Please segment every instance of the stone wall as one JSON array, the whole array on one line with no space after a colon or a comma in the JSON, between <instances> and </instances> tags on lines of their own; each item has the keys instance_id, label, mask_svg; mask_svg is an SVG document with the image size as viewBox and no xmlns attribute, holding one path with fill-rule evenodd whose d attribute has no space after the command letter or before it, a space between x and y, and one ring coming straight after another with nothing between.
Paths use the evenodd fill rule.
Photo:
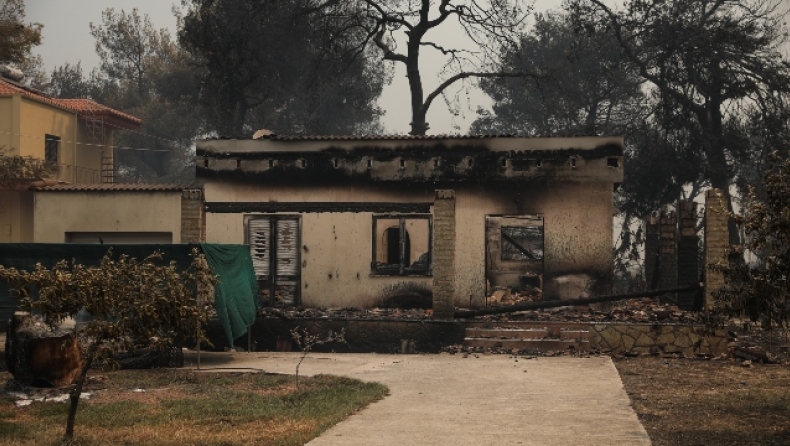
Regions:
<instances>
[{"instance_id":1,"label":"stone wall","mask_svg":"<svg viewBox=\"0 0 790 446\"><path fill-rule=\"evenodd\" d=\"M435 195L433 229L433 306L434 316L438 318L452 318L455 306L455 253L456 233L455 210L455 193L451 190L437 190Z\"/></svg>"},{"instance_id":2,"label":"stone wall","mask_svg":"<svg viewBox=\"0 0 790 446\"><path fill-rule=\"evenodd\" d=\"M443 346L463 344L467 328L473 327L490 328L531 328L552 326L551 322L513 322L445 320L330 319L326 318L285 319L268 317L257 319L252 328L253 351L295 351L299 349L292 341L290 331L297 327L305 329L314 334L319 334L346 329L346 342L316 346L315 351L329 352L378 353L400 353L405 340L409 342L411 352L438 353ZM632 351L643 353L661 352L694 355L698 353L717 355L727 351L726 335L722 332L710 337L702 337L694 331L700 327L663 324L659 325L602 323L594 324L563 324L561 326L572 326L579 330L590 327L589 346L605 351L622 352ZM206 332L215 350L224 350L229 345L219 320L215 319L208 324ZM247 335L235 340L235 347L243 350L247 349Z\"/></svg>"},{"instance_id":3,"label":"stone wall","mask_svg":"<svg viewBox=\"0 0 790 446\"><path fill-rule=\"evenodd\" d=\"M676 223L676 214L672 212L661 214L659 230L660 231L659 252L659 289L672 288L677 286L678 271L677 254ZM662 303L672 303L663 296L660 299ZM671 298L676 301L676 295L672 295Z\"/></svg>"},{"instance_id":4,"label":"stone wall","mask_svg":"<svg viewBox=\"0 0 790 446\"><path fill-rule=\"evenodd\" d=\"M590 344L592 348L598 348L603 351L649 353L676 353L691 356L698 354L719 355L727 351L727 341L726 336L722 331L710 336L704 336L697 333L702 327L657 324L651 325L621 324L591 324L590 333Z\"/></svg>"},{"instance_id":5,"label":"stone wall","mask_svg":"<svg viewBox=\"0 0 790 446\"><path fill-rule=\"evenodd\" d=\"M705 257L704 264L705 308L710 309L713 305L714 299L712 293L724 285L724 279L723 274L711 271L708 267L711 263L722 262L726 261L726 251L729 244L727 198L723 191L716 189L706 191L705 226Z\"/></svg>"},{"instance_id":6,"label":"stone wall","mask_svg":"<svg viewBox=\"0 0 790 446\"><path fill-rule=\"evenodd\" d=\"M205 241L205 213L203 209L203 194L201 189L183 189L181 201L181 243L199 243Z\"/></svg>"},{"instance_id":7,"label":"stone wall","mask_svg":"<svg viewBox=\"0 0 790 446\"><path fill-rule=\"evenodd\" d=\"M699 254L698 249L699 239L696 232L697 220L697 203L685 200L680 202L680 208L678 217L679 233L677 263L677 286L689 286L699 284ZM693 309L697 310L702 308L695 308L695 304L696 292L686 292L682 293L678 293L678 307L685 309Z\"/></svg>"},{"instance_id":8,"label":"stone wall","mask_svg":"<svg viewBox=\"0 0 790 446\"><path fill-rule=\"evenodd\" d=\"M659 220L658 215L652 215L645 219L645 258L644 262L645 268L645 278L648 290L658 289L659 242L660 241Z\"/></svg>"}]
</instances>

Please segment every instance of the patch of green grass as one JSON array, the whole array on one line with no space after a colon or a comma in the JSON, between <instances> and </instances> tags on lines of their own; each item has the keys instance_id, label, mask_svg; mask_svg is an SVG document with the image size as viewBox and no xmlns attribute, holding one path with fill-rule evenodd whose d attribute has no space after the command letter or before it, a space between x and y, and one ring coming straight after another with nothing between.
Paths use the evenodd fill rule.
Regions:
<instances>
[{"instance_id":1,"label":"patch of green grass","mask_svg":"<svg viewBox=\"0 0 790 446\"><path fill-rule=\"evenodd\" d=\"M300 390L295 389L292 376L231 373L201 373L165 370L148 371L122 371L106 373L103 381L106 389L100 390L95 398L80 403L75 425L75 438L80 445L130 444L167 445L197 444L206 445L249 444L293 445L303 444L338 422L386 394L387 388L377 383L365 383L347 378L322 375L300 380ZM64 430L68 404L39 403L23 408L15 408L9 400L0 401L0 445L33 445L57 443ZM145 392L132 392L131 389L145 389Z\"/></svg>"}]
</instances>

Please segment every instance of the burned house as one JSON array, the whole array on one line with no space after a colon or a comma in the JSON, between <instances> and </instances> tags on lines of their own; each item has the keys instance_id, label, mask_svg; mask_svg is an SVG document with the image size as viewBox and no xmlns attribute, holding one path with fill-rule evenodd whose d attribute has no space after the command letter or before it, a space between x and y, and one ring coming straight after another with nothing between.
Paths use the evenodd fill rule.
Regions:
<instances>
[{"instance_id":1,"label":"burned house","mask_svg":"<svg viewBox=\"0 0 790 446\"><path fill-rule=\"evenodd\" d=\"M457 307L481 307L495 290L540 294L544 299L569 298L608 293L611 289L613 263L612 242L613 193L623 176L623 138L595 136L543 138L472 136L287 136L270 134L254 139L210 139L197 143L197 177L204 190L205 236L209 243L249 243L262 297L267 303L313 307L361 307L409 305L414 301L426 300L439 312Z\"/></svg>"}]
</instances>

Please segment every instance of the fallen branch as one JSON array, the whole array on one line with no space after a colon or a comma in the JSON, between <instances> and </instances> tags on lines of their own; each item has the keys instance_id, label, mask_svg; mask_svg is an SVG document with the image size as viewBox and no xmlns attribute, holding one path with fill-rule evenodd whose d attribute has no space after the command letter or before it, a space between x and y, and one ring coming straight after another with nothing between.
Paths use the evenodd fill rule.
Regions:
<instances>
[{"instance_id":1,"label":"fallen branch","mask_svg":"<svg viewBox=\"0 0 790 446\"><path fill-rule=\"evenodd\" d=\"M702 288L696 285L690 286L637 292L624 294L610 295L604 295L587 298L564 300L537 301L524 303L503 307L494 307L477 310L459 310L454 313L454 318L468 318L485 315L510 313L514 312L541 309L569 306L585 305L595 303L608 302L638 298L659 296L666 294L682 292L698 291Z\"/></svg>"}]
</instances>

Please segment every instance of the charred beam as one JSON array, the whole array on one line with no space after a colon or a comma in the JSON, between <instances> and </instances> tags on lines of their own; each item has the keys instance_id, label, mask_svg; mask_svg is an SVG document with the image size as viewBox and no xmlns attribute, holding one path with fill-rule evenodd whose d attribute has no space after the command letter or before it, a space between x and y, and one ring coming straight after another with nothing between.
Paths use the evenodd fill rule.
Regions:
<instances>
[{"instance_id":1,"label":"charred beam","mask_svg":"<svg viewBox=\"0 0 790 446\"><path fill-rule=\"evenodd\" d=\"M345 213L350 212L359 213L363 212L380 213L419 214L430 214L433 203L428 202L422 203L398 203L376 202L206 202L205 211L211 213Z\"/></svg>"},{"instance_id":2,"label":"charred beam","mask_svg":"<svg viewBox=\"0 0 790 446\"><path fill-rule=\"evenodd\" d=\"M651 297L660 296L664 294L683 292L699 291L703 288L699 286L688 286L665 289L645 291L631 293L612 295L604 295L587 298L564 300L538 301L519 304L503 307L495 307L478 310L459 310L455 312L454 318L468 318L485 315L510 313L514 312L568 306L585 305L595 303L610 302L635 298Z\"/></svg>"}]
</instances>

